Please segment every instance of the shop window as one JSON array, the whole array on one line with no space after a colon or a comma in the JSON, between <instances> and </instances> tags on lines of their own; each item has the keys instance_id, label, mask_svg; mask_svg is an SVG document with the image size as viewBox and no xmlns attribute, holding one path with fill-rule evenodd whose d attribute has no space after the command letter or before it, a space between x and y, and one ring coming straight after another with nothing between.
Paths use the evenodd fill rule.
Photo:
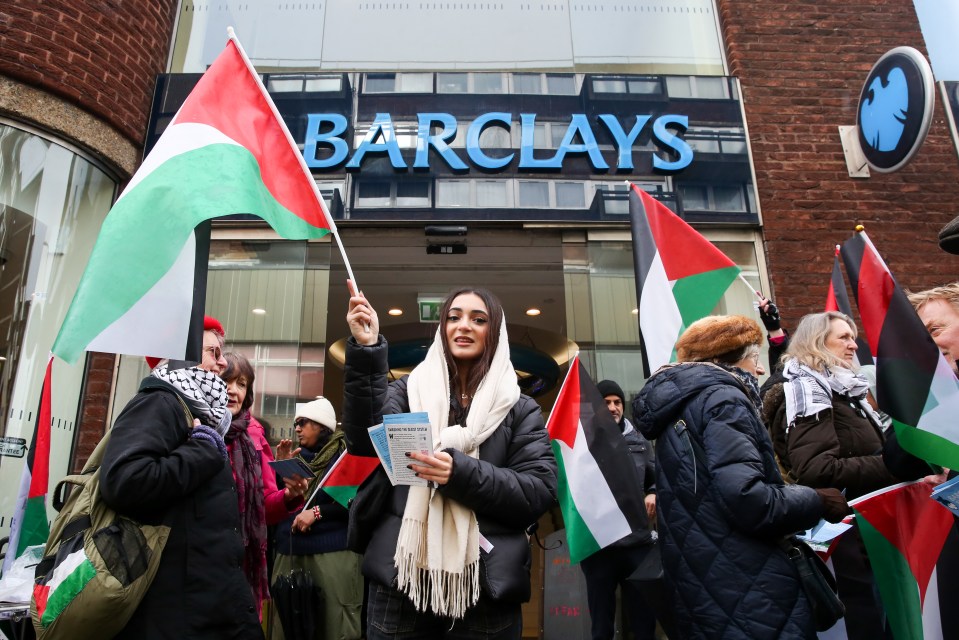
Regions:
<instances>
[{"instance_id":1,"label":"shop window","mask_svg":"<svg viewBox=\"0 0 959 640\"><path fill-rule=\"evenodd\" d=\"M627 83L625 79L596 78L592 80L593 91L596 93L614 93L623 94L627 93Z\"/></svg>"},{"instance_id":2,"label":"shop window","mask_svg":"<svg viewBox=\"0 0 959 640\"><path fill-rule=\"evenodd\" d=\"M74 295L98 234L116 193L116 181L92 162L58 143L0 120L0 286L0 415L3 419L2 434L10 445L23 441L24 454L4 456L0 469L0 514L13 514L24 458L35 429L41 387L48 355ZM85 362L82 356L73 366L55 358L53 368L52 418L53 422L50 461L50 487L54 486L69 470ZM9 527L9 519L0 520L3 536Z\"/></svg>"},{"instance_id":3,"label":"shop window","mask_svg":"<svg viewBox=\"0 0 959 640\"><path fill-rule=\"evenodd\" d=\"M508 183L504 181L480 180L475 182L476 190L476 205L479 207L501 208L510 206L510 196Z\"/></svg>"},{"instance_id":4,"label":"shop window","mask_svg":"<svg viewBox=\"0 0 959 640\"><path fill-rule=\"evenodd\" d=\"M433 74L429 73L368 73L365 78L364 93L433 93Z\"/></svg>"},{"instance_id":5,"label":"shop window","mask_svg":"<svg viewBox=\"0 0 959 640\"><path fill-rule=\"evenodd\" d=\"M684 136L685 140L696 153L707 153L735 155L743 155L747 154L747 149L744 129L740 127L713 127L709 128L697 127L689 127Z\"/></svg>"},{"instance_id":6,"label":"shop window","mask_svg":"<svg viewBox=\"0 0 959 640\"><path fill-rule=\"evenodd\" d=\"M266 84L268 91L274 93L325 92L339 92L342 88L342 75L296 74L268 74Z\"/></svg>"},{"instance_id":7,"label":"shop window","mask_svg":"<svg viewBox=\"0 0 959 640\"><path fill-rule=\"evenodd\" d=\"M549 74L546 77L548 95L576 95L576 89L574 76L570 75L563 75Z\"/></svg>"},{"instance_id":8,"label":"shop window","mask_svg":"<svg viewBox=\"0 0 959 640\"><path fill-rule=\"evenodd\" d=\"M661 95L663 91L663 84L661 79L657 77L628 78L624 77L607 77L599 76L592 79L593 93L630 94L647 96L652 95Z\"/></svg>"},{"instance_id":9,"label":"shop window","mask_svg":"<svg viewBox=\"0 0 959 640\"><path fill-rule=\"evenodd\" d=\"M504 94L506 85L503 73L471 73L462 72L458 73L437 73L437 93L444 94L461 94L465 93L486 94Z\"/></svg>"},{"instance_id":10,"label":"shop window","mask_svg":"<svg viewBox=\"0 0 959 640\"><path fill-rule=\"evenodd\" d=\"M513 88L513 93L518 94L543 94L542 82L542 78L541 74L523 74L519 73L512 76Z\"/></svg>"},{"instance_id":11,"label":"shop window","mask_svg":"<svg viewBox=\"0 0 959 640\"><path fill-rule=\"evenodd\" d=\"M681 184L679 190L682 195L683 209L687 211L706 211L743 212L747 211L747 195L742 185L697 185Z\"/></svg>"},{"instance_id":12,"label":"shop window","mask_svg":"<svg viewBox=\"0 0 959 640\"><path fill-rule=\"evenodd\" d=\"M356 182L356 204L357 208L380 207L430 207L430 194L429 183L425 181L388 181L367 180Z\"/></svg>"},{"instance_id":13,"label":"shop window","mask_svg":"<svg viewBox=\"0 0 959 640\"><path fill-rule=\"evenodd\" d=\"M585 193L584 184L575 182L553 182L556 193L556 207L561 208L580 209L585 208Z\"/></svg>"},{"instance_id":14,"label":"shop window","mask_svg":"<svg viewBox=\"0 0 959 640\"><path fill-rule=\"evenodd\" d=\"M549 206L549 184L544 181L539 181L535 182L529 181L519 181L519 207L524 208L544 208Z\"/></svg>"},{"instance_id":15,"label":"shop window","mask_svg":"<svg viewBox=\"0 0 959 640\"><path fill-rule=\"evenodd\" d=\"M504 74L500 73L475 73L470 75L473 83L473 93L482 94L501 94L505 93L506 82Z\"/></svg>"},{"instance_id":16,"label":"shop window","mask_svg":"<svg viewBox=\"0 0 959 640\"><path fill-rule=\"evenodd\" d=\"M437 73L437 93L467 93L469 90L469 74L465 73Z\"/></svg>"},{"instance_id":17,"label":"shop window","mask_svg":"<svg viewBox=\"0 0 959 640\"><path fill-rule=\"evenodd\" d=\"M454 181L442 180L437 182L437 198L436 203L438 207L469 207L471 204L470 191L470 181L466 180L460 180Z\"/></svg>"},{"instance_id":18,"label":"shop window","mask_svg":"<svg viewBox=\"0 0 959 640\"><path fill-rule=\"evenodd\" d=\"M666 82L669 98L678 98L719 99L729 99L732 95L728 79L724 77L702 76L666 76Z\"/></svg>"}]
</instances>

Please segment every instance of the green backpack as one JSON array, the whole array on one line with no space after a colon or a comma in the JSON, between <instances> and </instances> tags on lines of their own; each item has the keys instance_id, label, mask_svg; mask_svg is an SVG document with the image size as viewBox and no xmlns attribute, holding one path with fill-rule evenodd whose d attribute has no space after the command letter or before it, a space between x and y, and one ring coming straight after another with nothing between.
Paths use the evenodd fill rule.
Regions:
<instances>
[{"instance_id":1,"label":"green backpack","mask_svg":"<svg viewBox=\"0 0 959 640\"><path fill-rule=\"evenodd\" d=\"M122 630L132 616L155 577L170 531L168 526L145 525L117 513L103 502L99 489L99 469L110 435L109 431L97 446L80 474L67 476L59 483L53 495L60 495L64 485L74 485L52 525L41 562L36 567L34 588L30 611L38 640L99 640L111 638ZM194 423L189 410L180 398L190 427Z\"/></svg>"}]
</instances>

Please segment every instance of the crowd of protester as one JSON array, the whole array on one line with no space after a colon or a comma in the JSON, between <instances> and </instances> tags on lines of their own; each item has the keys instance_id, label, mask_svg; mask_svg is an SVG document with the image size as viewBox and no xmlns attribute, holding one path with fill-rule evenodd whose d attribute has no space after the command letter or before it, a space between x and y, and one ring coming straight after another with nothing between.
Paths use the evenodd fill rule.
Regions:
<instances>
[{"instance_id":1,"label":"crowd of protester","mask_svg":"<svg viewBox=\"0 0 959 640\"><path fill-rule=\"evenodd\" d=\"M156 578L120 637L261 638L284 638L285 620L263 620L273 583L296 568L305 571L321 592L313 638L520 638L523 626L520 605L531 598L529 530L557 500L557 469L538 403L521 392L511 363L503 307L488 290L464 287L445 298L436 335L425 359L409 376L390 381L388 348L371 301L354 290L349 302L342 427L326 397L299 405L293 421L298 444L282 439L273 453L263 424L253 415L255 371L244 355L225 352L225 332L219 322L207 317L202 362L151 361L152 371L116 421L101 470L103 499L123 515L170 526L170 536ZM605 640L616 634L617 588L631 638L816 638L810 604L781 542L823 520L837 523L852 513L847 501L898 482L920 479L939 484L950 474L902 450L888 419L875 405L875 370L857 366L857 324L839 311L807 314L787 334L777 305L762 297L757 321L743 316L709 316L691 324L676 343L677 362L655 371L632 401L632 421L625 416L627 396L614 380L597 385L635 463L648 520L624 539L582 561L594 640ZM393 486L380 467L367 478L348 509L317 488L318 481L342 455L375 456L368 429L390 413L429 412L436 451L409 455L409 468L428 486ZM845 606L844 637L859 640L893 637L855 519L852 528L838 539L831 554L839 597ZM959 353L959 288L959 282L909 296L932 338L954 370ZM645 594L635 587L638 568L661 554L663 581L659 592ZM314 478L277 476L270 462L298 457ZM769 378L759 355L764 341L769 345Z\"/></svg>"}]
</instances>

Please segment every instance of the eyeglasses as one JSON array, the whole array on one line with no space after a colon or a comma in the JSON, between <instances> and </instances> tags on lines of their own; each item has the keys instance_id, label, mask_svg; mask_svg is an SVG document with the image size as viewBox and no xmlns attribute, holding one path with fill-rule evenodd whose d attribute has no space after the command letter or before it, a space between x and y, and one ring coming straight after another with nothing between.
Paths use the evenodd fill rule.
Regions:
<instances>
[{"instance_id":1,"label":"eyeglasses","mask_svg":"<svg viewBox=\"0 0 959 640\"><path fill-rule=\"evenodd\" d=\"M300 428L304 427L309 420L304 418L299 418L294 421L294 427L296 428Z\"/></svg>"},{"instance_id":2,"label":"eyeglasses","mask_svg":"<svg viewBox=\"0 0 959 640\"><path fill-rule=\"evenodd\" d=\"M217 346L211 346L207 347L204 347L203 350L204 353L210 353L215 361L219 361L222 355L221 349Z\"/></svg>"}]
</instances>

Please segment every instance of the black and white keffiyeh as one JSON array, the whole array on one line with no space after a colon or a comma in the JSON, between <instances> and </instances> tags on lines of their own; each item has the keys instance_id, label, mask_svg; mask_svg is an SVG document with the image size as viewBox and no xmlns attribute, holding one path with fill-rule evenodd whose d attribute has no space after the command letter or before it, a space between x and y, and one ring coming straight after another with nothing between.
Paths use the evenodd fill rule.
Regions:
<instances>
[{"instance_id":1,"label":"black and white keffiyeh","mask_svg":"<svg viewBox=\"0 0 959 640\"><path fill-rule=\"evenodd\" d=\"M227 409L228 398L225 383L217 374L195 367L170 370L167 363L162 363L151 372L152 376L176 388L184 398L194 416L203 423L217 431L221 437L226 435L233 418Z\"/></svg>"},{"instance_id":2,"label":"black and white keffiyeh","mask_svg":"<svg viewBox=\"0 0 959 640\"><path fill-rule=\"evenodd\" d=\"M800 417L813 416L822 411L831 409L833 393L846 396L857 401L869 415L873 412L864 399L869 387L865 377L843 367L827 368L821 373L801 363L795 359L790 359L785 365L783 373L786 380L783 386L785 392L787 429Z\"/></svg>"}]
</instances>

